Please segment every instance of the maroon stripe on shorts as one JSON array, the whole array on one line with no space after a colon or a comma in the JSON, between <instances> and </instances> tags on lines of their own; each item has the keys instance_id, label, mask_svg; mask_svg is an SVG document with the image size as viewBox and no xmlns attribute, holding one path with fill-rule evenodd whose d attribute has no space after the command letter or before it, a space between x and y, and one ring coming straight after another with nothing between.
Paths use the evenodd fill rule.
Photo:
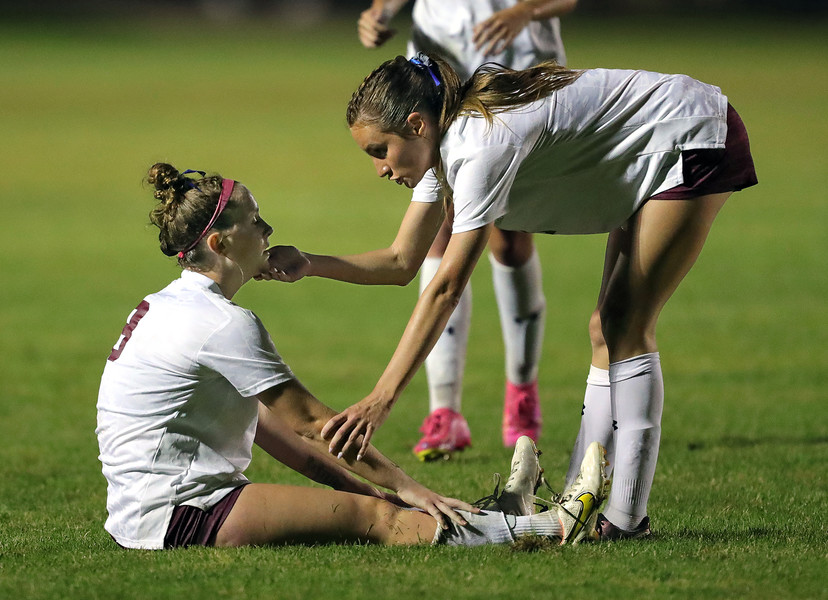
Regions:
<instances>
[{"instance_id":1,"label":"maroon stripe on shorts","mask_svg":"<svg viewBox=\"0 0 828 600\"><path fill-rule=\"evenodd\" d=\"M651 197L655 199L688 199L710 194L737 191L757 184L757 178L751 154L747 132L742 120L734 108L728 103L727 114L727 131L724 149L712 149L690 150L681 152L684 183Z\"/></svg>"},{"instance_id":2,"label":"maroon stripe on shorts","mask_svg":"<svg viewBox=\"0 0 828 600\"><path fill-rule=\"evenodd\" d=\"M184 505L175 507L165 536L164 543L165 548L187 547L192 545L211 546L215 543L216 534L226 519L237 500L245 483L228 494L212 507L206 511L196 507Z\"/></svg>"}]
</instances>

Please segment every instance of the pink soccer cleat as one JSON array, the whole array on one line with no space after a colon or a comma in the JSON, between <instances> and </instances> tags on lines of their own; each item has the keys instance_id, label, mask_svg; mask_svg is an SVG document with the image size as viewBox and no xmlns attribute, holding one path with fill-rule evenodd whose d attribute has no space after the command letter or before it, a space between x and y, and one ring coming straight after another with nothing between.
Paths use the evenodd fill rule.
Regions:
<instances>
[{"instance_id":1,"label":"pink soccer cleat","mask_svg":"<svg viewBox=\"0 0 828 600\"><path fill-rule=\"evenodd\" d=\"M434 411L426 417L420 430L424 435L413 449L413 453L422 461L430 461L442 458L449 459L452 453L462 450L471 445L470 431L467 422L461 414L448 408L442 408Z\"/></svg>"},{"instance_id":2,"label":"pink soccer cleat","mask_svg":"<svg viewBox=\"0 0 828 600\"><path fill-rule=\"evenodd\" d=\"M525 435L529 437L534 441L538 440L541 428L541 413L538 394L537 381L525 384L514 384L507 381L504 405L502 434L504 446L513 447L520 436Z\"/></svg>"}]
</instances>

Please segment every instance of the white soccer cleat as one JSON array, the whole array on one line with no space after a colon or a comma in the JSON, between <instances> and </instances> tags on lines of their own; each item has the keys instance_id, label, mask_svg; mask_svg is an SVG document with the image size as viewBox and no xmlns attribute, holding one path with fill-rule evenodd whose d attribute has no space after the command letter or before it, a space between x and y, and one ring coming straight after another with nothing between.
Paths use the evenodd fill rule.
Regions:
<instances>
[{"instance_id":1,"label":"white soccer cleat","mask_svg":"<svg viewBox=\"0 0 828 600\"><path fill-rule=\"evenodd\" d=\"M571 486L554 502L553 507L561 521L563 532L562 544L576 544L592 535L596 525L600 507L609 492L610 482L606 475L607 462L605 448L597 442L592 442L586 450L579 473Z\"/></svg>"},{"instance_id":2,"label":"white soccer cleat","mask_svg":"<svg viewBox=\"0 0 828 600\"><path fill-rule=\"evenodd\" d=\"M499 474L495 472L494 479L496 483L493 493L476 501L474 505L484 510L491 510L508 515L519 516L527 516L534 513L533 499L535 493L542 480L543 471L538 461L539 452L531 438L523 436L517 440L512 460L510 477L501 492L499 488L501 479Z\"/></svg>"},{"instance_id":3,"label":"white soccer cleat","mask_svg":"<svg viewBox=\"0 0 828 600\"><path fill-rule=\"evenodd\" d=\"M519 516L526 516L534 513L534 496L540 484L543 470L540 466L538 458L540 454L533 440L527 436L521 436L516 440L511 466L510 476L497 500L498 504L503 513Z\"/></svg>"}]
</instances>

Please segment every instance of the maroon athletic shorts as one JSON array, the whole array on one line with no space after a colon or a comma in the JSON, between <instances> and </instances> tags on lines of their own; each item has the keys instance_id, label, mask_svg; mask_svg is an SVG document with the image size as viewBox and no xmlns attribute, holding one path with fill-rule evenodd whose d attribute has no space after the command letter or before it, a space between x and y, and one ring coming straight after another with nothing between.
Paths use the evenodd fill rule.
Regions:
<instances>
[{"instance_id":1,"label":"maroon athletic shorts","mask_svg":"<svg viewBox=\"0 0 828 600\"><path fill-rule=\"evenodd\" d=\"M235 504L244 486L243 484L228 494L215 505L206 511L196 507L184 505L175 507L164 540L164 547L168 549L193 545L212 546L215 542L216 535Z\"/></svg>"},{"instance_id":2,"label":"maroon athletic shorts","mask_svg":"<svg viewBox=\"0 0 828 600\"><path fill-rule=\"evenodd\" d=\"M738 191L756 184L757 178L750 150L748 136L744 124L735 109L728 103L726 120L728 125L724 149L707 149L683 151L681 155L682 159L684 183L651 197L655 199L688 199L710 194Z\"/></svg>"}]
</instances>

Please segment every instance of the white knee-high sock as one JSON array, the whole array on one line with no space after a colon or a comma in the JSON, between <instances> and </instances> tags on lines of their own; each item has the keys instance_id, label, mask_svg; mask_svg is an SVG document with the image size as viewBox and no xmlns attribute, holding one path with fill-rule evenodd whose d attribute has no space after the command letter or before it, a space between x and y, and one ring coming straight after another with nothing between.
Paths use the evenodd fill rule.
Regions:
<instances>
[{"instance_id":1,"label":"white knee-high sock","mask_svg":"<svg viewBox=\"0 0 828 600\"><path fill-rule=\"evenodd\" d=\"M471 314L472 298L471 283L468 283L460 299L443 332L425 362L426 372L429 390L429 407L431 412L441 408L447 408L460 412L462 387ZM434 276L442 259L435 257L427 257L421 267L419 284L421 294Z\"/></svg>"},{"instance_id":2,"label":"white knee-high sock","mask_svg":"<svg viewBox=\"0 0 828 600\"><path fill-rule=\"evenodd\" d=\"M543 339L546 303L542 287L542 276L539 258L536 249L532 256L523 266L511 267L501 264L491 254L489 258L492 266L493 284L500 317L505 350L507 379L514 384L524 384L536 381Z\"/></svg>"},{"instance_id":3,"label":"white knee-high sock","mask_svg":"<svg viewBox=\"0 0 828 600\"><path fill-rule=\"evenodd\" d=\"M633 530L647 514L647 504L654 477L659 448L664 395L662 375L659 354L654 352L610 364L610 374L613 414L616 422L614 472L612 488L604 515L615 526L625 530Z\"/></svg>"},{"instance_id":4,"label":"white knee-high sock","mask_svg":"<svg viewBox=\"0 0 828 600\"><path fill-rule=\"evenodd\" d=\"M506 515L506 519L510 526L511 532L516 538L527 535L531 535L562 538L564 533L562 525L556 511L550 510L544 512L530 515L520 516L516 516ZM514 525L511 525L510 520L514 520Z\"/></svg>"},{"instance_id":5,"label":"white knee-high sock","mask_svg":"<svg viewBox=\"0 0 828 600\"><path fill-rule=\"evenodd\" d=\"M487 544L512 544L516 538L527 535L562 538L563 528L555 510L526 516L513 516L494 511L486 511L476 514L457 510L468 522L468 526L458 526L450 521L448 529L437 528L432 544L444 544L454 546L477 546Z\"/></svg>"},{"instance_id":6,"label":"white knee-high sock","mask_svg":"<svg viewBox=\"0 0 828 600\"><path fill-rule=\"evenodd\" d=\"M445 530L438 526L431 545L443 544L453 546L477 546L487 544L509 544L514 542L514 537L510 525L507 521L507 516L500 512L494 511L483 511L476 514L460 510L456 510L469 524L465 526L456 525L453 521L448 521L449 528ZM511 516L508 518L513 520L517 517Z\"/></svg>"},{"instance_id":7,"label":"white knee-high sock","mask_svg":"<svg viewBox=\"0 0 828 600\"><path fill-rule=\"evenodd\" d=\"M590 365L582 411L582 417L580 427L572 453L569 467L566 478L566 487L571 486L578 474L586 449L593 441L597 441L607 449L607 456L610 466L607 470L607 475L610 476L614 458L613 429L613 423L609 371Z\"/></svg>"}]
</instances>

